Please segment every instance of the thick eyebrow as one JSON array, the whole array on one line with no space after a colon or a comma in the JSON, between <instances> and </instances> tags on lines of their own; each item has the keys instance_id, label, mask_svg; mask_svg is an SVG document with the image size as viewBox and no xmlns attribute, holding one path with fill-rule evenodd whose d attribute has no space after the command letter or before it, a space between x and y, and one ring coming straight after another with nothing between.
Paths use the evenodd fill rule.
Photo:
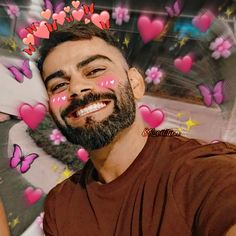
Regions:
<instances>
[{"instance_id":1,"label":"thick eyebrow","mask_svg":"<svg viewBox=\"0 0 236 236\"><path fill-rule=\"evenodd\" d=\"M90 56L90 57L80 62L76 65L77 69L79 69L83 67L96 60L101 59L106 60L113 63L113 62L109 57L102 55L98 54L96 55ZM57 71L53 73L46 77L46 79L44 81L45 86L47 87L48 84L50 80L51 80L58 77L65 78L66 76L65 72L61 71L63 70L58 70L60 71Z\"/></svg>"},{"instance_id":2,"label":"thick eyebrow","mask_svg":"<svg viewBox=\"0 0 236 236\"><path fill-rule=\"evenodd\" d=\"M98 54L96 55L90 56L90 57L82 61L77 64L77 69L79 69L83 67L96 60L101 59L106 60L113 63L113 62L109 57L102 55Z\"/></svg>"},{"instance_id":3,"label":"thick eyebrow","mask_svg":"<svg viewBox=\"0 0 236 236\"><path fill-rule=\"evenodd\" d=\"M48 84L50 80L51 80L58 77L66 77L66 75L62 70L58 70L60 71L57 71L53 73L46 77L46 79L44 81L45 86L47 87Z\"/></svg>"}]
</instances>

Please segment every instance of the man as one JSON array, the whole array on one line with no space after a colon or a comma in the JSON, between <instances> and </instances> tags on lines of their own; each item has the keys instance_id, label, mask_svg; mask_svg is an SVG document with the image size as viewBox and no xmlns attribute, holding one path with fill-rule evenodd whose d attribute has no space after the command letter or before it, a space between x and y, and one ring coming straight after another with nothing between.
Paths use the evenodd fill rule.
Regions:
<instances>
[{"instance_id":1,"label":"man","mask_svg":"<svg viewBox=\"0 0 236 236\"><path fill-rule=\"evenodd\" d=\"M111 34L107 31L101 30L90 23L89 25L75 25L51 34L50 39L44 41L41 50L41 58L39 66L49 96L50 112L58 127L70 142L81 145L89 151L90 158L83 170L63 182L49 192L45 205L44 230L46 235L79 236L114 236L136 236L140 235L151 236L157 235L166 236L211 235L215 236L230 235L236 235L235 227L236 221L236 165L235 160L236 150L224 143L202 145L195 140L181 137L145 137L141 135L144 129L149 127L141 119L136 102L144 96L145 87L143 79L137 69L129 67ZM106 81L113 81L112 86L103 86ZM59 97L64 99L64 103L55 103Z\"/></svg>"}]
</instances>

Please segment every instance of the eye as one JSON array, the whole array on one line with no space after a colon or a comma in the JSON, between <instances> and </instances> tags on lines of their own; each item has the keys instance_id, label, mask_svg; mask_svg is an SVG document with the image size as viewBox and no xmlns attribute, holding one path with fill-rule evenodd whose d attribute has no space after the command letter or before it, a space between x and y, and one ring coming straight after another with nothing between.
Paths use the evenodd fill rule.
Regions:
<instances>
[{"instance_id":1,"label":"eye","mask_svg":"<svg viewBox=\"0 0 236 236\"><path fill-rule=\"evenodd\" d=\"M51 89L52 92L56 92L64 90L62 89L68 84L64 82L64 83L57 84L56 86Z\"/></svg>"},{"instance_id":2,"label":"eye","mask_svg":"<svg viewBox=\"0 0 236 236\"><path fill-rule=\"evenodd\" d=\"M99 73L100 72L105 70L105 68L97 68L93 70L86 74L86 76L93 76Z\"/></svg>"}]
</instances>

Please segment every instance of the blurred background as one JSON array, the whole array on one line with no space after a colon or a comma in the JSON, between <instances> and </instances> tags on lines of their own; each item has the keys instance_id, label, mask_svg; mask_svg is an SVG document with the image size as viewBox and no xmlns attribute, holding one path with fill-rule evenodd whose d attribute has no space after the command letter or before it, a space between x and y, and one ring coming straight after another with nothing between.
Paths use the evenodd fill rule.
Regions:
<instances>
[{"instance_id":1,"label":"blurred background","mask_svg":"<svg viewBox=\"0 0 236 236\"><path fill-rule=\"evenodd\" d=\"M165 120L155 129L159 130L169 128L177 130L187 137L198 139L205 143L220 141L236 144L236 56L235 52L236 36L236 0L226 1L200 0L196 1L184 0L176 0L114 1L106 1L96 0L94 9L98 13L106 9L110 14L110 29L114 34L125 52L129 65L137 67L145 79L146 90L144 98L140 101L138 105L147 105L151 110L160 109L164 114ZM57 140L60 145L55 145L56 139L52 137L57 131L49 115L40 124L37 129L32 130L22 121L17 109L24 101L32 106L39 102L47 106L47 96L37 68L37 61L39 57L37 51L31 56L22 51L26 46L22 41L28 34L25 28L33 22L39 22L44 18L39 14L50 6L54 12L62 10L64 6L71 5L71 1L16 0L8 1L0 1L0 86L1 90L0 97L0 195L5 207L10 229L12 235L36 236L43 235L41 227L43 206L44 197L52 187L83 167L84 163L77 158L76 152L79 148L63 140L62 136ZM18 144L21 148L22 154L38 153L39 157L25 174L9 167L9 161L13 154L14 144ZM145 43L138 22L141 16L147 16L151 21L157 19L163 21L165 25L164 29L160 35ZM22 60L30 60L29 67L33 74L31 81L24 76L24 83L18 83L8 68L14 65L22 75ZM193 24L194 17L210 12L212 23L204 33ZM43 190L39 199L30 205L24 205L25 191L27 187ZM189 72L182 72L175 64L175 60L189 54L194 62ZM223 96L223 102L217 102L215 98L219 94ZM93 3L90 1L80 1L89 7ZM35 37L35 44L40 47L40 39ZM199 84L205 88L205 93L199 90ZM212 100L210 104L206 105L206 98ZM219 86L221 80L224 87ZM228 52L223 54L224 50ZM225 46L227 42L229 46Z\"/></svg>"}]
</instances>

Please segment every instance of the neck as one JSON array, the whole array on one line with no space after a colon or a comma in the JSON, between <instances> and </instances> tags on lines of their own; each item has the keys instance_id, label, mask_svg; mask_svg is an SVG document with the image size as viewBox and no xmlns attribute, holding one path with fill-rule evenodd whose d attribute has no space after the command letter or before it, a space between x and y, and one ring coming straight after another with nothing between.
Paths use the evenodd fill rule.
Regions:
<instances>
[{"instance_id":1,"label":"neck","mask_svg":"<svg viewBox=\"0 0 236 236\"><path fill-rule=\"evenodd\" d=\"M91 152L92 159L91 160L98 173L98 177L100 182L104 183L108 183L112 181L122 174L132 163L136 158L143 148L148 138L141 135L145 127L145 126L137 108L136 118L133 124L129 127L121 131L114 139L110 144L100 149Z\"/></svg>"}]
</instances>

